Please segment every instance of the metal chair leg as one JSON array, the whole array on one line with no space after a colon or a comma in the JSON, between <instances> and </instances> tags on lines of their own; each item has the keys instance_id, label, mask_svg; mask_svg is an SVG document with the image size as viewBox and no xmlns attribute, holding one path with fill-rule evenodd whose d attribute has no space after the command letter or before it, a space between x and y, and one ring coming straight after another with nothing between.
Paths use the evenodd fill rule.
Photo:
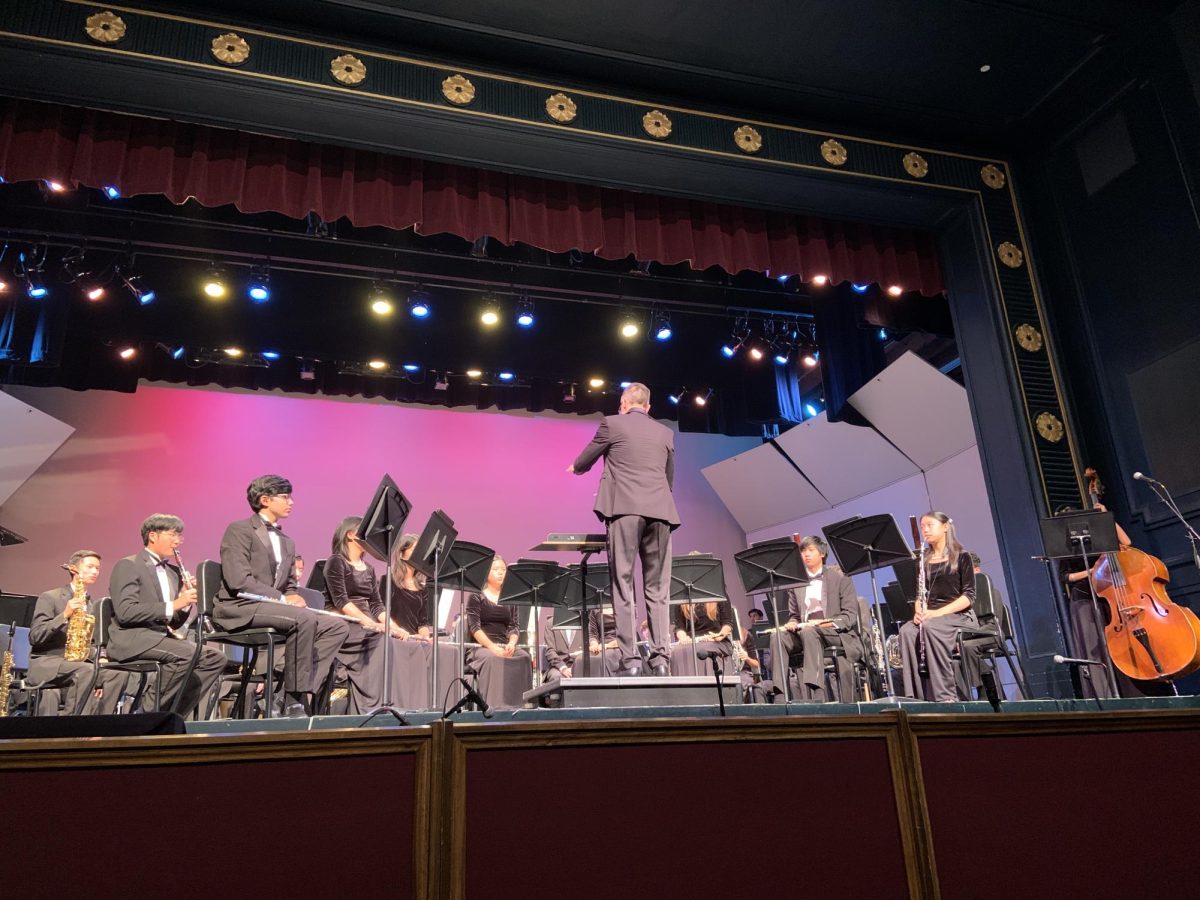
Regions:
<instances>
[{"instance_id":1,"label":"metal chair leg","mask_svg":"<svg viewBox=\"0 0 1200 900\"><path fill-rule=\"evenodd\" d=\"M265 679L266 685L265 691L266 707L264 718L270 719L274 710L274 684L275 672L274 667L275 651L273 635L267 634L267 670Z\"/></svg>"}]
</instances>

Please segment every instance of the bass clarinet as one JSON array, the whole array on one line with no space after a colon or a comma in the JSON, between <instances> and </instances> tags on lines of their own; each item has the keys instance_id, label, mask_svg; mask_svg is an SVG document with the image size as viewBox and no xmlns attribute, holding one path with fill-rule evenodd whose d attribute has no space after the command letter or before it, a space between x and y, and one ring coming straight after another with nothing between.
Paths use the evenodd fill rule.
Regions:
<instances>
[{"instance_id":1,"label":"bass clarinet","mask_svg":"<svg viewBox=\"0 0 1200 900\"><path fill-rule=\"evenodd\" d=\"M915 545L915 551L917 559L917 582L915 604L915 611L923 617L927 609L928 599L926 565L926 545L920 533L918 520L916 516L910 516L910 524ZM918 623L917 649L918 653L918 673L925 676L928 672L925 640L923 623Z\"/></svg>"}]
</instances>

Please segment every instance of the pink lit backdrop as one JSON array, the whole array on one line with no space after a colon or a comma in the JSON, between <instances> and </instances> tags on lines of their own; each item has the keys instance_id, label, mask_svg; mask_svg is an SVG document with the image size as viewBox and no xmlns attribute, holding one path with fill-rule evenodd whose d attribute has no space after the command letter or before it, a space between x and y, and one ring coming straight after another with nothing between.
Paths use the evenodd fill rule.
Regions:
<instances>
[{"instance_id":1,"label":"pink lit backdrop","mask_svg":"<svg viewBox=\"0 0 1200 900\"><path fill-rule=\"evenodd\" d=\"M189 568L217 555L221 535L228 522L251 514L244 497L246 485L259 474L279 473L294 482L296 506L284 525L308 563L328 555L331 535L342 517L361 514L383 472L389 472L414 505L407 530L419 530L433 509L442 508L454 520L463 539L483 543L513 561L552 531L599 531L600 524L591 511L600 467L578 478L564 471L595 432L597 420L453 410L275 394L142 385L135 394L43 388L8 388L13 396L76 428L74 435L0 508L0 524L29 538L25 544L0 548L0 590L36 594L63 581L58 565L76 548L90 548L104 554L104 582L114 561L139 549L141 519L157 511L181 516L187 524L182 554ZM732 555L746 546L744 534L699 472L703 467L749 448L758 440L708 435L678 434L675 495L683 523L673 540L676 555L696 548L722 557L731 594L744 611Z\"/></svg>"}]
</instances>

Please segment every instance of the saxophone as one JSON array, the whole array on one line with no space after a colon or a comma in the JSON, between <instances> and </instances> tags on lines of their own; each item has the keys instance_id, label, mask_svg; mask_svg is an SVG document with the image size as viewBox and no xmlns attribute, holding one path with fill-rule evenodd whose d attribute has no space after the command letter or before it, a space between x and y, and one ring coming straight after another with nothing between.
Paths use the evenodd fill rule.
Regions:
<instances>
[{"instance_id":1,"label":"saxophone","mask_svg":"<svg viewBox=\"0 0 1200 900\"><path fill-rule=\"evenodd\" d=\"M0 663L0 717L7 717L9 708L9 700L13 675L14 658L12 650L12 643L16 627L15 622L9 627L9 640Z\"/></svg>"},{"instance_id":2,"label":"saxophone","mask_svg":"<svg viewBox=\"0 0 1200 900\"><path fill-rule=\"evenodd\" d=\"M96 618L93 614L89 613L85 604L83 609L78 610L69 618L64 655L66 661L85 661L90 658L92 641ZM63 566L73 575L72 582L73 600L86 600L86 590L81 577L75 567Z\"/></svg>"}]
</instances>

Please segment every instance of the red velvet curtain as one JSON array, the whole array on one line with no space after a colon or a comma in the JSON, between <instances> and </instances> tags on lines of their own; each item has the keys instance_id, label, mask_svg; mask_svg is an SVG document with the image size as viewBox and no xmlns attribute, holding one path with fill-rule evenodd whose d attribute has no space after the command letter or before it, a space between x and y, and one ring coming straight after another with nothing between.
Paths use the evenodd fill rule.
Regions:
<instances>
[{"instance_id":1,"label":"red velvet curtain","mask_svg":"<svg viewBox=\"0 0 1200 900\"><path fill-rule=\"evenodd\" d=\"M97 188L112 184L124 195L163 194L176 204L193 197L206 206L232 204L246 213L273 211L300 219L312 210L328 221L345 216L356 226L412 227L422 234L449 232L470 240L486 235L505 243L522 242L557 253L576 248L614 260L628 256L670 264L685 262L700 270L715 265L731 273L747 270L797 275L806 281L819 274L838 282L897 284L932 296L944 289L933 238L928 232L847 222L547 180L212 127L6 98L0 100L0 176L12 182L47 178Z\"/></svg>"}]
</instances>

